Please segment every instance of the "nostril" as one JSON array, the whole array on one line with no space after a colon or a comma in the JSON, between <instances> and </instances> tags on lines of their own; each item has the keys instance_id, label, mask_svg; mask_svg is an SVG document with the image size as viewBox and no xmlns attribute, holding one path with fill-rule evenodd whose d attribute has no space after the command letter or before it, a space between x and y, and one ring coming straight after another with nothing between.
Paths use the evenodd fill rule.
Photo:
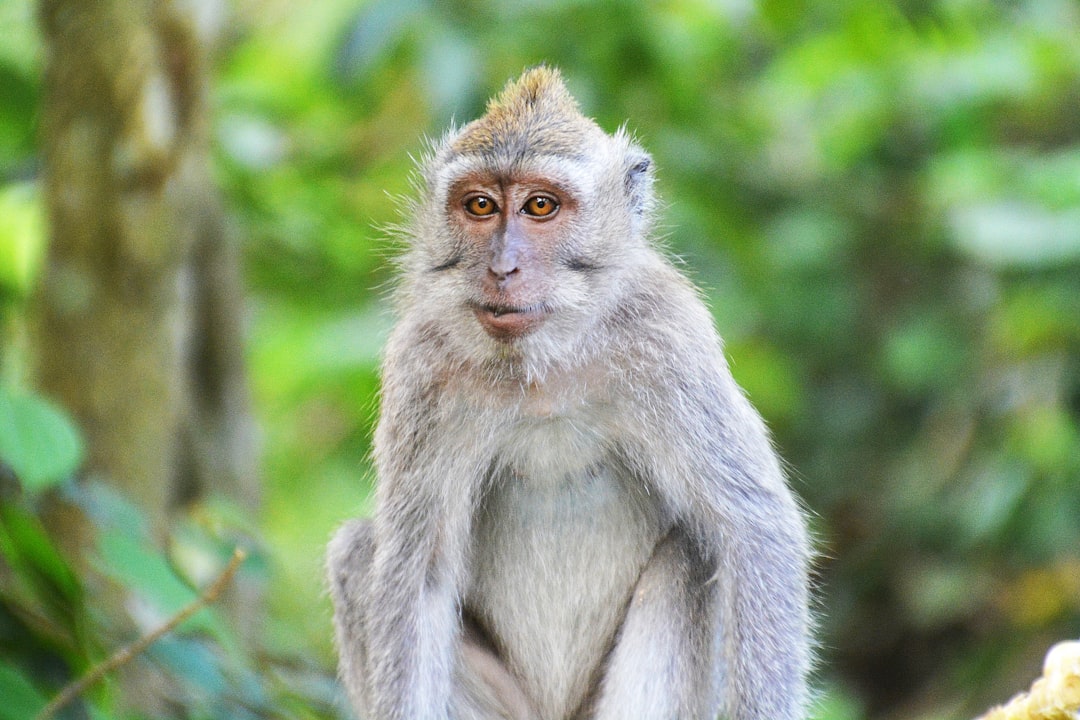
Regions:
<instances>
[{"instance_id":1,"label":"nostril","mask_svg":"<svg viewBox=\"0 0 1080 720\"><path fill-rule=\"evenodd\" d=\"M496 264L489 267L488 271L491 276L498 280L505 280L506 278L519 272L519 268L515 266L501 266Z\"/></svg>"}]
</instances>

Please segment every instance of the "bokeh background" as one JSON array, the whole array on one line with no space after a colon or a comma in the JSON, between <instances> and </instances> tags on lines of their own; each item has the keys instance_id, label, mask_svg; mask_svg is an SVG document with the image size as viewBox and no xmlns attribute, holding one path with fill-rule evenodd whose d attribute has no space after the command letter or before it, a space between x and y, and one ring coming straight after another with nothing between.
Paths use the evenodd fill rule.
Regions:
<instances>
[{"instance_id":1,"label":"bokeh background","mask_svg":"<svg viewBox=\"0 0 1080 720\"><path fill-rule=\"evenodd\" d=\"M151 711L131 706L118 679L95 687L61 717L348 718L334 681L329 605L321 578L324 545L337 522L370 509L369 445L377 406L379 351L391 320L385 302L397 242L392 232L422 140L481 113L486 99L525 67L542 61L559 66L585 111L610 132L625 122L655 158L664 209L658 235L706 293L737 378L768 421L819 539L820 693L817 718L967 718L1028 685L1053 641L1080 637L1080 5L1071 0L730 0L495 2L484 0L249 0L184 2L208 25L205 118L212 181L244 262L244 356L258 438L258 503L217 502L212 489L176 513L165 542L125 546L105 529L140 527L140 500L99 488L78 470L95 440L64 400L37 381L35 320L50 234L44 156L49 43L29 0L0 0L0 465L0 698L0 718L29 718L65 682L83 673L115 646L107 604L169 612L187 601L230 546L228 528L243 527L253 555L240 573L261 589L237 612L214 607L134 663L150 675L167 677L168 702ZM48 512L56 494L75 497L101 536L88 564L68 557ZM107 593L88 592L103 567L113 584Z\"/></svg>"}]
</instances>

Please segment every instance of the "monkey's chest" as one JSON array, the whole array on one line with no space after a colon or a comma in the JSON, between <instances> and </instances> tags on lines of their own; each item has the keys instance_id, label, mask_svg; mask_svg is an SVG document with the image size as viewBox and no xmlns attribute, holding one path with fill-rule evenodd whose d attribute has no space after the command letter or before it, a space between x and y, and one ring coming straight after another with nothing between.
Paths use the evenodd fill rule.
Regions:
<instances>
[{"instance_id":1,"label":"monkey's chest","mask_svg":"<svg viewBox=\"0 0 1080 720\"><path fill-rule=\"evenodd\" d=\"M542 717L565 717L579 706L598 674L598 668L617 631L633 588L661 533L660 517L644 488L603 457L593 457L589 447L577 447L562 437L532 438L547 452L542 463L519 457L495 478L477 518L472 553L472 577L465 604L490 634L509 665L537 704Z\"/></svg>"}]
</instances>

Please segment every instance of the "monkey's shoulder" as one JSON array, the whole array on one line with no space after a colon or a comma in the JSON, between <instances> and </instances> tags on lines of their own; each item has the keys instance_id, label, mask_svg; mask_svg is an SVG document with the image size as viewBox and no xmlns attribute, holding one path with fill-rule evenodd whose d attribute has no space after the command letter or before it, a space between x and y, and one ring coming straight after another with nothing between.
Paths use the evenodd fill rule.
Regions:
<instances>
[{"instance_id":1,"label":"monkey's shoulder","mask_svg":"<svg viewBox=\"0 0 1080 720\"><path fill-rule=\"evenodd\" d=\"M693 365L715 366L718 371L726 372L726 363L723 358L722 341L715 327L713 318L698 288L667 260L658 256L654 261L638 269L632 282L625 283L629 289L603 318L600 333L610 346L641 356L628 359L647 367L677 362L686 369Z\"/></svg>"}]
</instances>

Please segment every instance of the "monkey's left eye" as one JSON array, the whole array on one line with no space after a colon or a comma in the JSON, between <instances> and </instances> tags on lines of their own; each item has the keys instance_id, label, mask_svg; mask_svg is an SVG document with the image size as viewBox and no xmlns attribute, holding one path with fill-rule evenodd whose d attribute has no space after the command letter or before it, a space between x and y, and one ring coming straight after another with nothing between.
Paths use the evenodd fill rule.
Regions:
<instances>
[{"instance_id":1,"label":"monkey's left eye","mask_svg":"<svg viewBox=\"0 0 1080 720\"><path fill-rule=\"evenodd\" d=\"M477 195L466 199L464 204L467 211L474 216L483 217L493 214L498 209L493 199L484 195Z\"/></svg>"},{"instance_id":2,"label":"monkey's left eye","mask_svg":"<svg viewBox=\"0 0 1080 720\"><path fill-rule=\"evenodd\" d=\"M558 209L559 205L557 201L550 197L542 195L537 195L528 199L521 211L528 215L536 217L546 217L551 215Z\"/></svg>"}]
</instances>

